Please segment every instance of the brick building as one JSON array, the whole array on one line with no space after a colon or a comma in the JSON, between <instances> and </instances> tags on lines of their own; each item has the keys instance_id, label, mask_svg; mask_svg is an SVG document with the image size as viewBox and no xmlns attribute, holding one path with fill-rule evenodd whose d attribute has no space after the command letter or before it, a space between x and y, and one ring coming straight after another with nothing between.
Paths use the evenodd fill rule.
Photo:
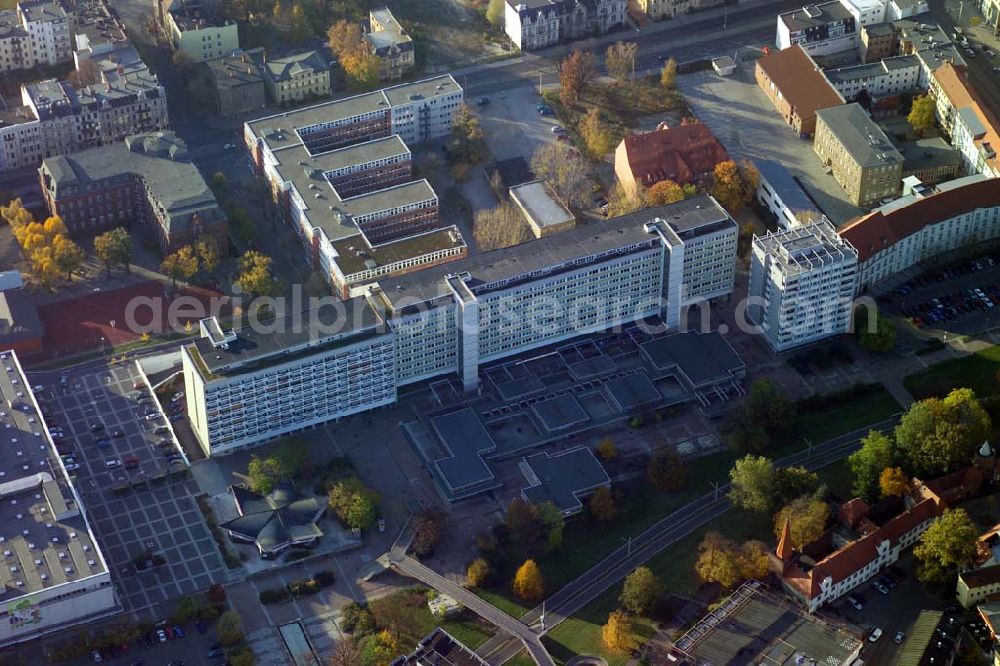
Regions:
<instances>
[{"instance_id":1,"label":"brick building","mask_svg":"<svg viewBox=\"0 0 1000 666\"><path fill-rule=\"evenodd\" d=\"M901 182L904 159L882 130L872 120L858 103L817 111L817 126L814 143L814 151L827 167L832 169L834 177L847 193L852 203L858 206L870 206L898 194Z\"/></svg>"},{"instance_id":2,"label":"brick building","mask_svg":"<svg viewBox=\"0 0 1000 666\"><path fill-rule=\"evenodd\" d=\"M703 123L693 123L672 128L662 127L653 131L627 135L617 147L615 153L615 171L617 180L629 196L634 196L640 187L647 187L664 180L671 180L679 184L702 183L710 176L717 164L730 159L722 145Z\"/></svg>"},{"instance_id":3,"label":"brick building","mask_svg":"<svg viewBox=\"0 0 1000 666\"><path fill-rule=\"evenodd\" d=\"M831 85L813 59L800 46L796 45L783 50L775 51L756 60L755 68L755 80L786 122L801 136L812 136L815 131L817 110L841 105L845 100Z\"/></svg>"}]
</instances>

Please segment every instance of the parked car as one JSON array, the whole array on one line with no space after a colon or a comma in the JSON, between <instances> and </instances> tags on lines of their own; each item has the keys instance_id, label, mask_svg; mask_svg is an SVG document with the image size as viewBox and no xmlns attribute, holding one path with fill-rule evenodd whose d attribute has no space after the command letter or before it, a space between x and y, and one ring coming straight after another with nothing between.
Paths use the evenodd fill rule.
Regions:
<instances>
[{"instance_id":1,"label":"parked car","mask_svg":"<svg viewBox=\"0 0 1000 666\"><path fill-rule=\"evenodd\" d=\"M138 457L134 455L128 455L123 458L123 462L125 467L129 469L136 467L140 461Z\"/></svg>"},{"instance_id":2,"label":"parked car","mask_svg":"<svg viewBox=\"0 0 1000 666\"><path fill-rule=\"evenodd\" d=\"M154 430L154 434L169 434L170 430L168 426L164 425L160 425L162 426L157 426Z\"/></svg>"},{"instance_id":3,"label":"parked car","mask_svg":"<svg viewBox=\"0 0 1000 666\"><path fill-rule=\"evenodd\" d=\"M125 436L124 432L121 430L114 430L112 433L112 437L117 439L124 438Z\"/></svg>"},{"instance_id":4,"label":"parked car","mask_svg":"<svg viewBox=\"0 0 1000 666\"><path fill-rule=\"evenodd\" d=\"M877 642L881 637L883 632L882 632L881 628L876 627L869 636L868 640L873 643Z\"/></svg>"},{"instance_id":5,"label":"parked car","mask_svg":"<svg viewBox=\"0 0 1000 666\"><path fill-rule=\"evenodd\" d=\"M75 463L71 463L73 464L64 464L65 469L69 472L78 470L80 467L80 465Z\"/></svg>"},{"instance_id":6,"label":"parked car","mask_svg":"<svg viewBox=\"0 0 1000 666\"><path fill-rule=\"evenodd\" d=\"M894 643L899 644L903 642L905 635L903 631L898 631L895 635L893 641L894 639Z\"/></svg>"},{"instance_id":7,"label":"parked car","mask_svg":"<svg viewBox=\"0 0 1000 666\"><path fill-rule=\"evenodd\" d=\"M110 440L105 437L100 437L95 439L95 443L98 447L105 448L110 446Z\"/></svg>"},{"instance_id":8,"label":"parked car","mask_svg":"<svg viewBox=\"0 0 1000 666\"><path fill-rule=\"evenodd\" d=\"M182 391L177 391L171 398L171 402L175 402L179 400L184 397L184 392Z\"/></svg>"},{"instance_id":9,"label":"parked car","mask_svg":"<svg viewBox=\"0 0 1000 666\"><path fill-rule=\"evenodd\" d=\"M386 523L384 518L379 517L377 522L377 526L378 532L383 533L386 529Z\"/></svg>"},{"instance_id":10,"label":"parked car","mask_svg":"<svg viewBox=\"0 0 1000 666\"><path fill-rule=\"evenodd\" d=\"M558 125L555 125L551 127L550 131L554 134L561 135L566 133L566 131L562 126Z\"/></svg>"},{"instance_id":11,"label":"parked car","mask_svg":"<svg viewBox=\"0 0 1000 666\"><path fill-rule=\"evenodd\" d=\"M95 422L91 424L90 429L92 433L95 433L103 430L105 426L100 422Z\"/></svg>"},{"instance_id":12,"label":"parked car","mask_svg":"<svg viewBox=\"0 0 1000 666\"><path fill-rule=\"evenodd\" d=\"M481 107L486 105L489 104L490 100L486 97L478 97L476 100L476 104Z\"/></svg>"},{"instance_id":13,"label":"parked car","mask_svg":"<svg viewBox=\"0 0 1000 666\"><path fill-rule=\"evenodd\" d=\"M873 587L879 592L884 595L888 595L889 591L887 587L881 583L877 581L873 582Z\"/></svg>"},{"instance_id":14,"label":"parked car","mask_svg":"<svg viewBox=\"0 0 1000 666\"><path fill-rule=\"evenodd\" d=\"M858 599L852 595L847 596L847 601L855 610L860 611L864 609L864 604Z\"/></svg>"},{"instance_id":15,"label":"parked car","mask_svg":"<svg viewBox=\"0 0 1000 666\"><path fill-rule=\"evenodd\" d=\"M106 468L110 469L115 468L122 466L122 462L117 458L110 458L105 461Z\"/></svg>"}]
</instances>

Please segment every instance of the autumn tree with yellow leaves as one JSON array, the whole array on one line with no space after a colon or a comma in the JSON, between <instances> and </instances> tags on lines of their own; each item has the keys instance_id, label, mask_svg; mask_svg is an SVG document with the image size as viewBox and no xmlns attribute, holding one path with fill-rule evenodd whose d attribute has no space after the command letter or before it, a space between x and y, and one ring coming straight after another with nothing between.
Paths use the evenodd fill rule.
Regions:
<instances>
[{"instance_id":1,"label":"autumn tree with yellow leaves","mask_svg":"<svg viewBox=\"0 0 1000 666\"><path fill-rule=\"evenodd\" d=\"M56 280L62 275L72 280L72 273L81 266L85 258L84 251L70 239L65 224L59 216L50 216L43 222L36 222L32 216L22 205L20 199L16 199L9 204L0 208L0 215L10 226L13 234L30 264L32 275L45 289L51 289Z\"/></svg>"}]
</instances>

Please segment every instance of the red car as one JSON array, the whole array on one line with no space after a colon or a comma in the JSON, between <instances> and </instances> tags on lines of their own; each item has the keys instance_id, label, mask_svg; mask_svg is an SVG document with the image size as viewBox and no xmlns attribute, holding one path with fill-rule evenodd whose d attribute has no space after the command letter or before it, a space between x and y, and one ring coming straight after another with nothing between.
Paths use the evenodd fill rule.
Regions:
<instances>
[{"instance_id":1,"label":"red car","mask_svg":"<svg viewBox=\"0 0 1000 666\"><path fill-rule=\"evenodd\" d=\"M140 461L138 457L133 455L123 457L123 461L125 468L133 468L137 466Z\"/></svg>"}]
</instances>

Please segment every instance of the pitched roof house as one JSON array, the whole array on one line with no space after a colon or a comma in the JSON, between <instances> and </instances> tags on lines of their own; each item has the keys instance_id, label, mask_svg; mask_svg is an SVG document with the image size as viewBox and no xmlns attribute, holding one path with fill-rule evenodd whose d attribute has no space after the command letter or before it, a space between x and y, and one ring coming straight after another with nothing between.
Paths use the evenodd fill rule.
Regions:
<instances>
[{"instance_id":1,"label":"pitched roof house","mask_svg":"<svg viewBox=\"0 0 1000 666\"><path fill-rule=\"evenodd\" d=\"M662 127L655 130L626 136L615 150L615 170L618 181L629 195L634 195L640 186L647 187L663 180L671 180L681 184L702 182L710 175L716 165L730 159L724 147L704 124L698 122L673 128Z\"/></svg>"}]
</instances>

